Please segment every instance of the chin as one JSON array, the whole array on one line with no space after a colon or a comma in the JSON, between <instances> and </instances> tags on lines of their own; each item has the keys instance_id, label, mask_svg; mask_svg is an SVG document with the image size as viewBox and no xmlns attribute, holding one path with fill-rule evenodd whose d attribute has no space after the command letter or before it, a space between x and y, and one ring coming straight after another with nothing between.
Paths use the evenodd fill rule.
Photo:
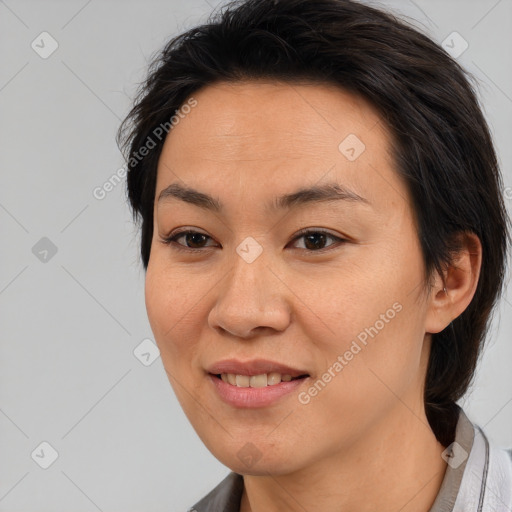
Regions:
<instances>
[{"instance_id":1,"label":"chin","mask_svg":"<svg viewBox=\"0 0 512 512\"><path fill-rule=\"evenodd\" d=\"M233 471L242 475L255 476L279 476L291 473L293 470L284 460L276 461L264 461L260 460L252 465L242 463L237 459L229 458L231 459L221 462Z\"/></svg>"},{"instance_id":2,"label":"chin","mask_svg":"<svg viewBox=\"0 0 512 512\"><path fill-rule=\"evenodd\" d=\"M241 447L219 447L217 444L213 449L209 448L212 454L223 464L235 472L243 475L260 476L267 476L271 475L275 476L287 474L294 471L300 462L292 458L297 456L297 452L292 450L289 454L280 452L276 452L275 446L267 446L261 450L249 437L245 443L241 443ZM294 464L289 464L293 460Z\"/></svg>"}]
</instances>

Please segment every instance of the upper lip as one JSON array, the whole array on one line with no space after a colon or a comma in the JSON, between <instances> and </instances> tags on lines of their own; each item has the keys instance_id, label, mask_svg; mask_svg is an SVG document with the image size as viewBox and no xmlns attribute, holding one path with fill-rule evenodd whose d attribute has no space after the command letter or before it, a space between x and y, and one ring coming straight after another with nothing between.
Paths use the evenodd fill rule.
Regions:
<instances>
[{"instance_id":1,"label":"upper lip","mask_svg":"<svg viewBox=\"0 0 512 512\"><path fill-rule=\"evenodd\" d=\"M256 359L244 361L240 361L235 359L225 359L217 362L208 367L207 371L212 374L228 374L247 375L251 376L263 374L267 374L273 372L279 373L282 375L290 375L293 377L297 377L303 375L308 375L307 371L302 370L274 361L262 359Z\"/></svg>"}]
</instances>

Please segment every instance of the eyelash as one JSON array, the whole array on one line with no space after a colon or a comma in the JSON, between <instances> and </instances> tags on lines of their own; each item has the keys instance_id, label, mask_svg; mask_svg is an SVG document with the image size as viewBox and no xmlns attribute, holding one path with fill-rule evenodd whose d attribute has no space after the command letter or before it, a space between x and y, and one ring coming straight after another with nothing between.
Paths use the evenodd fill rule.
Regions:
<instances>
[{"instance_id":1,"label":"eyelash","mask_svg":"<svg viewBox=\"0 0 512 512\"><path fill-rule=\"evenodd\" d=\"M183 230L168 237L162 238L160 240L163 244L171 246L175 250L191 253L197 253L212 248L211 246L202 248L190 248L176 242L177 239L188 234L199 234L211 239L211 237L203 233L193 230L187 229L189 230ZM292 242L293 242L309 234L322 234L339 242L322 249L315 250L305 249L300 249L312 253L323 253L334 247L336 247L343 243L348 242L348 240L334 235L326 231L319 229L313 229L305 228L307 229L300 230L297 235L293 238Z\"/></svg>"}]
</instances>

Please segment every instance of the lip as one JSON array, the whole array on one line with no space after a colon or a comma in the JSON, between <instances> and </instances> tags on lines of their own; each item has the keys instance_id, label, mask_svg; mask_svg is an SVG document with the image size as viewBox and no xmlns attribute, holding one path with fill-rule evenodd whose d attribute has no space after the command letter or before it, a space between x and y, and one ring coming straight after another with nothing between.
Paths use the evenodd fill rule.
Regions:
<instances>
[{"instance_id":1,"label":"lip","mask_svg":"<svg viewBox=\"0 0 512 512\"><path fill-rule=\"evenodd\" d=\"M283 375L291 375L291 378L310 374L305 370L291 367L287 365L274 361L263 359L254 359L243 362L235 359L227 359L216 362L206 369L207 372L215 375L225 373L253 376L265 373L277 372Z\"/></svg>"},{"instance_id":2,"label":"lip","mask_svg":"<svg viewBox=\"0 0 512 512\"><path fill-rule=\"evenodd\" d=\"M252 408L265 407L273 404L286 395L288 395L309 380L309 376L302 378L264 387L257 388L245 387L239 387L225 382L215 375L209 374L207 376L212 383L216 391L222 400L233 407L240 408Z\"/></svg>"},{"instance_id":3,"label":"lip","mask_svg":"<svg viewBox=\"0 0 512 512\"><path fill-rule=\"evenodd\" d=\"M252 408L265 407L273 404L286 395L288 395L302 385L311 377L307 371L296 368L274 361L263 359L254 359L243 362L235 359L228 359L212 364L207 370L209 379L217 393L224 402L236 408ZM252 376L272 372L276 372L282 375L289 375L293 378L301 376L306 377L264 387L255 388L234 386L221 380L217 375L224 373Z\"/></svg>"}]
</instances>

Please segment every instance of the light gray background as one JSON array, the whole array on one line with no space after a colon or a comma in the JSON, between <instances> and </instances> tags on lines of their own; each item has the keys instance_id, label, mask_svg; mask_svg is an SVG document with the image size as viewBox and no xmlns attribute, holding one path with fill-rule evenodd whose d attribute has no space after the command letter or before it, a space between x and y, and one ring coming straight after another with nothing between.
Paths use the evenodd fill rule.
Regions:
<instances>
[{"instance_id":1,"label":"light gray background","mask_svg":"<svg viewBox=\"0 0 512 512\"><path fill-rule=\"evenodd\" d=\"M147 367L132 353L142 340L152 337L144 305L144 273L138 257L138 240L125 199L124 181L100 201L92 193L124 165L113 138L120 121L127 112L137 84L145 75L147 61L171 36L205 20L215 0L117 1L84 0L54 1L0 0L0 169L0 215L1 237L0 294L0 511L16 512L73 511L184 511L218 483L228 471L205 449L178 405L159 358ZM512 186L510 135L512 131L511 0L452 1L398 0L380 3L411 17L439 43L456 30L470 45L457 60L482 79L481 98L494 134L504 174L505 186ZM490 341L471 394L464 402L469 416L483 427L495 443L512 446L511 299L510 291L496 314ZM43 30L49 32L60 46L50 57L43 59L30 46ZM45 236L58 248L44 263L33 252L33 247ZM37 465L52 455L40 442L47 441L59 454L48 470Z\"/></svg>"}]
</instances>

